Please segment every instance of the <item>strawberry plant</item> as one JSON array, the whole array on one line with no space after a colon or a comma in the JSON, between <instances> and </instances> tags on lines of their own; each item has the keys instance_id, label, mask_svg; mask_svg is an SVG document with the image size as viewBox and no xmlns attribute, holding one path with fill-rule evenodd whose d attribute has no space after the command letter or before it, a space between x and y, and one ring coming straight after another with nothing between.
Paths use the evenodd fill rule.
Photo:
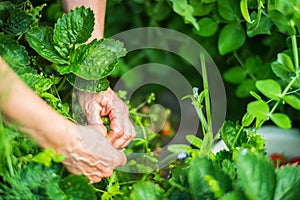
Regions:
<instances>
[{"instance_id":1,"label":"strawberry plant","mask_svg":"<svg viewBox=\"0 0 300 200\"><path fill-rule=\"evenodd\" d=\"M130 159L125 167L141 173L128 173L117 169L110 178L103 179L100 183L92 184L83 176L69 174L61 163L64 155L58 155L51 149L41 149L36 143L14 129L7 127L0 117L0 197L4 199L131 199L220 199L224 200L247 199L298 199L300 195L300 169L295 163L278 167L267 157L263 138L256 132L263 124L273 123L282 128L289 128L296 125L298 112L300 108L299 91L299 61L297 37L299 33L299 1L232 0L228 1L216 0L175 0L165 1L137 0L128 2L110 0L108 4L106 35L120 32L123 27L148 26L163 26L184 32L203 44L217 63L229 88L229 111L235 107L244 113L238 121L230 120L224 122L217 135L213 135L209 87L206 75L205 57L200 53L199 58L202 64L203 82L192 80L202 91L196 86L190 95L184 97L182 101L192 100L200 120L203 137L189 135L185 138L191 145L176 144L167 147L175 161L160 169L158 160L155 154L159 154L158 135L150 126L152 122L146 107L155 101L155 94L150 94L141 105L134 105L126 99L126 91L119 91L118 95L127 103L137 131L137 136L124 151L129 156L135 152L144 153L145 165ZM143 61L167 60L174 64L183 62L162 53L147 51L126 55L126 50L121 42L111 39L94 40L87 44L94 27L94 13L85 7L76 8L68 14L62 14L60 2L56 1L49 5L27 0L0 1L0 54L25 83L59 113L73 121L77 120L70 111L70 96L73 88L84 91L95 92L106 90L109 85L108 76L116 77L126 72L129 67ZM216 141L222 139L228 148L215 153L211 151ZM247 98L243 104L235 104L236 98ZM118 19L119 26L110 26ZM45 14L52 17L47 19L43 18Z\"/></svg>"}]
</instances>

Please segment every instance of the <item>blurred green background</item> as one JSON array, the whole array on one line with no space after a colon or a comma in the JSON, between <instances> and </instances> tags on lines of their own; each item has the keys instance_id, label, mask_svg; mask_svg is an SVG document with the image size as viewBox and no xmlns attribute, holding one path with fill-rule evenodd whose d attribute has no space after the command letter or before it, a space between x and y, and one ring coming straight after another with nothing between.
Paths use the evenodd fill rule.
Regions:
<instances>
[{"instance_id":1,"label":"blurred green background","mask_svg":"<svg viewBox=\"0 0 300 200\"><path fill-rule=\"evenodd\" d=\"M264 12L261 18L260 26L256 27L246 22L241 13L240 8L240 0L185 0L181 1L171 0L108 0L107 4L105 28L105 37L110 37L116 34L133 28L144 27L160 27L172 29L181 32L194 39L202 45L210 55L216 64L223 77L227 95L227 119L235 121L240 119L246 111L247 104L254 99L250 94L250 91L258 91L255 87L255 81L268 78L276 78L272 72L270 64L277 59L277 53L289 48L290 40L285 33L280 32L273 23L271 19ZM132 68L139 65L152 62L172 66L187 78L192 86L201 87L201 77L193 75L196 71L179 57L170 53L152 49L145 49L128 53L126 57L119 62L118 67L114 72L110 78L112 84L127 71ZM176 108L171 112L176 113L177 101L167 89L157 85L148 85L139 90L140 97L144 100L144 95L154 92L159 102L165 106ZM43 18L44 23L54 23L63 13L62 6L60 0L54 1L42 0L44 1L36 1L37 4L46 3L49 5L44 9ZM257 14L258 3L265 1L248 0L248 6L251 17L255 17ZM299 114L288 107L284 107L284 111L287 112L296 125L299 121ZM144 77L137 75L125 83L129 87Z\"/></svg>"}]
</instances>

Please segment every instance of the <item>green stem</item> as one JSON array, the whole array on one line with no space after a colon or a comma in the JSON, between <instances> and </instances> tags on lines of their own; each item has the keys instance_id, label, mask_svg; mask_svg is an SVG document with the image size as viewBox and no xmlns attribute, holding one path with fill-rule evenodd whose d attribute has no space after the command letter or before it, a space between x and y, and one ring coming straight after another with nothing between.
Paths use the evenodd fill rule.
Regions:
<instances>
[{"instance_id":1,"label":"green stem","mask_svg":"<svg viewBox=\"0 0 300 200\"><path fill-rule=\"evenodd\" d=\"M130 111L130 114L133 115L139 116L147 118L151 117L147 114L139 113L134 111Z\"/></svg>"},{"instance_id":2,"label":"green stem","mask_svg":"<svg viewBox=\"0 0 300 200\"><path fill-rule=\"evenodd\" d=\"M60 91L64 85L67 79L65 75L57 88L57 91Z\"/></svg>"},{"instance_id":3,"label":"green stem","mask_svg":"<svg viewBox=\"0 0 300 200\"><path fill-rule=\"evenodd\" d=\"M298 52L297 43L296 36L294 33L291 37L292 41L292 48L294 57L294 61L296 72L297 72L298 67L299 69L299 63Z\"/></svg>"},{"instance_id":4,"label":"green stem","mask_svg":"<svg viewBox=\"0 0 300 200\"><path fill-rule=\"evenodd\" d=\"M282 91L281 98L282 98L287 94L289 90L295 82L296 81L298 77L296 77L298 76L294 77L291 81L286 87L283 92ZM282 100L280 98L280 101L279 99L273 107L269 114L273 114L278 106L279 106Z\"/></svg>"},{"instance_id":5,"label":"green stem","mask_svg":"<svg viewBox=\"0 0 300 200\"><path fill-rule=\"evenodd\" d=\"M199 106L195 106L196 110L197 113L200 119L202 126L202 130L205 135L206 130L207 132L208 126L208 125L204 115L200 107ZM193 99L193 101L197 101L195 100Z\"/></svg>"},{"instance_id":6,"label":"green stem","mask_svg":"<svg viewBox=\"0 0 300 200\"><path fill-rule=\"evenodd\" d=\"M239 139L240 134L244 128L244 126L241 126L232 144L231 148L234 149L234 146L237 141L238 137Z\"/></svg>"},{"instance_id":7,"label":"green stem","mask_svg":"<svg viewBox=\"0 0 300 200\"><path fill-rule=\"evenodd\" d=\"M173 187L175 186L173 186L169 187L169 188L166 192L164 196L167 197L169 197L171 195L175 188Z\"/></svg>"},{"instance_id":8,"label":"green stem","mask_svg":"<svg viewBox=\"0 0 300 200\"><path fill-rule=\"evenodd\" d=\"M147 101L146 101L144 102L143 102L135 108L137 109L135 110L139 110L140 109L147 104Z\"/></svg>"},{"instance_id":9,"label":"green stem","mask_svg":"<svg viewBox=\"0 0 300 200\"><path fill-rule=\"evenodd\" d=\"M300 87L299 89L294 90L287 93L286 92L287 96L289 94L293 94L299 91L300 91Z\"/></svg>"},{"instance_id":10,"label":"green stem","mask_svg":"<svg viewBox=\"0 0 300 200\"><path fill-rule=\"evenodd\" d=\"M246 71L247 75L249 75L252 80L256 81L256 80L255 76L246 70L244 64L240 58L239 57L237 53L235 52L237 51L232 52L234 53L234 56L243 69Z\"/></svg>"},{"instance_id":11,"label":"green stem","mask_svg":"<svg viewBox=\"0 0 300 200\"><path fill-rule=\"evenodd\" d=\"M119 183L120 187L122 185L133 184L139 182L136 180L132 181L128 181Z\"/></svg>"},{"instance_id":12,"label":"green stem","mask_svg":"<svg viewBox=\"0 0 300 200\"><path fill-rule=\"evenodd\" d=\"M99 189L95 187L92 188L97 192L106 193L106 191Z\"/></svg>"},{"instance_id":13,"label":"green stem","mask_svg":"<svg viewBox=\"0 0 300 200\"><path fill-rule=\"evenodd\" d=\"M144 139L147 141L144 143L145 151L148 152L148 146L147 137L148 139L147 134L145 128L141 122L140 122L137 124L141 127Z\"/></svg>"},{"instance_id":14,"label":"green stem","mask_svg":"<svg viewBox=\"0 0 300 200\"><path fill-rule=\"evenodd\" d=\"M209 92L205 95L205 99L206 117L208 126L207 128L207 132L211 132L211 134L213 130L212 129L211 111L210 97ZM203 84L204 90L209 91L208 83L207 73L206 69L205 56L203 52L200 52L200 57L202 72L203 80Z\"/></svg>"},{"instance_id":15,"label":"green stem","mask_svg":"<svg viewBox=\"0 0 300 200\"><path fill-rule=\"evenodd\" d=\"M240 58L236 52L237 51L232 52L234 53L234 56L238 62L241 66L243 68L244 68L244 64L242 60Z\"/></svg>"},{"instance_id":16,"label":"green stem","mask_svg":"<svg viewBox=\"0 0 300 200\"><path fill-rule=\"evenodd\" d=\"M287 95L288 92L292 86L296 81L299 77L299 74L297 69L299 68L298 50L297 45L296 36L294 33L291 37L292 43L292 47L294 59L294 63L296 72L296 76L294 77L293 78L285 88L281 95L281 100L280 98L272 108L269 114L270 115L272 115L275 111L282 101L282 98ZM265 120L261 122L261 126L265 121L267 120Z\"/></svg>"}]
</instances>

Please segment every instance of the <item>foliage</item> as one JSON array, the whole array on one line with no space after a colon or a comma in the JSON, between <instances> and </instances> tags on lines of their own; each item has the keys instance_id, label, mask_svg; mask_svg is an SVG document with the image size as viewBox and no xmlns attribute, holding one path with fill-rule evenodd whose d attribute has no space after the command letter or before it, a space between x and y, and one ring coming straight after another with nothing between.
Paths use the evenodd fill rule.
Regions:
<instances>
[{"instance_id":1,"label":"foliage","mask_svg":"<svg viewBox=\"0 0 300 200\"><path fill-rule=\"evenodd\" d=\"M160 136L153 131L151 125L151 116L147 110L156 97L151 93L146 100L136 107L127 100L125 91L120 91L119 95L128 104L137 132L137 136L124 152L129 156L135 152L144 153L148 165L143 165L131 159L126 166L135 171L148 171L144 173L127 173L116 170L110 178L104 179L99 183L91 185L85 177L69 174L59 162L64 158L49 149L41 150L35 143L25 136L6 126L0 121L0 197L6 199L136 199L219 199L223 200L246 199L298 199L300 195L299 183L300 177L299 168L295 165L289 165L276 168L265 154L264 140L256 131L269 120L282 128L289 128L293 126L291 117L300 109L299 88L299 59L297 41L299 30L299 1L229 0L185 0L157 1L145 0L123 1L109 0L108 5L106 34L111 35L132 27L143 26L162 26L184 32L199 41L210 53L222 72L228 88L233 89L237 98L248 98L245 105L236 106L235 101L230 101L229 109L235 107L245 113L238 122L225 121L217 136L213 135L210 105L210 97L204 56L200 54L203 78L202 85L198 80L194 80L195 85L204 87L202 91L195 87L192 94L182 99L190 99L195 107L201 123L203 138L191 135L185 137L191 145L176 144L168 148L177 159L163 169L158 169L158 158L154 155L159 152ZM183 61L160 52L148 51L129 54L117 64L117 59L125 55L126 51L121 42L110 39L88 41L94 26L94 16L91 10L83 7L77 8L68 14L62 14L60 2L56 1L49 5L27 0L0 1L0 54L27 84L50 105L58 112L70 119L74 120L69 111L70 91L71 85L78 89L92 92L105 90L109 85L108 76L116 77L121 75L132 66L145 61L168 61L176 66L181 65ZM219 139L223 140L228 148L214 154L211 150L215 141ZM188 74L189 70L185 68L183 74ZM252 96L256 100L248 102ZM130 81L136 81L138 75Z\"/></svg>"},{"instance_id":2,"label":"foliage","mask_svg":"<svg viewBox=\"0 0 300 200\"><path fill-rule=\"evenodd\" d=\"M288 3L284 1L244 0L232 0L228 1L216 0L202 0L162 1L141 0L132 2L122 1L108 1L106 35L111 36L115 34L132 28L153 26L170 28L184 33L193 38L206 49L211 56L221 72L225 81L228 100L227 108L231 111L227 113L228 119L237 120L243 117L244 111L252 97L250 91L259 92L255 81L269 79L273 79L281 85L283 91L290 81L290 77L294 72L292 68L284 67L274 67L277 57L283 53L287 54L292 61L298 57L291 52L297 49L297 43L293 38L293 33L297 38L298 22L298 12L296 8L299 2L295 1ZM188 67L181 67L187 65L182 60L164 52L152 50L149 54L149 51L131 52L119 63L121 67L111 75L120 76L133 66L147 62L157 62L172 66L186 77L195 86L200 87L198 77L194 78L187 75L194 72ZM292 106L281 102L277 107L280 112L288 115L296 127L299 122L299 114ZM299 92L296 84L288 90L299 99ZM130 79L127 84L131 86ZM273 101L268 104L277 103Z\"/></svg>"}]
</instances>

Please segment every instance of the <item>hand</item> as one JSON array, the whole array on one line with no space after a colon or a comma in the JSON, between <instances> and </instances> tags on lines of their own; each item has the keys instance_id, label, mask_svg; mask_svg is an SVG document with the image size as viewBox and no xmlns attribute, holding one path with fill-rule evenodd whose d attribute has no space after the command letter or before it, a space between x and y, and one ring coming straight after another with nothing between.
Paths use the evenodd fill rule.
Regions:
<instances>
[{"instance_id":1,"label":"hand","mask_svg":"<svg viewBox=\"0 0 300 200\"><path fill-rule=\"evenodd\" d=\"M105 137L105 133L99 133L101 131L98 126L81 126L73 124L72 129L70 127L71 133L67 139L65 145L57 149L55 149L57 153L61 153L67 156L63 163L69 172L76 174L82 174L89 178L92 183L100 182L102 177L108 177L112 175L113 170L117 167L126 163L126 157L124 153L117 151ZM63 140L67 138L62 138Z\"/></svg>"},{"instance_id":2,"label":"hand","mask_svg":"<svg viewBox=\"0 0 300 200\"><path fill-rule=\"evenodd\" d=\"M97 93L93 93L79 92L78 95L79 102L87 118L88 124L98 124L101 128L101 129L105 128L101 119L101 117L108 116L110 120L110 130L108 134L109 139L115 148L122 148L126 147L135 136L136 135L134 127L131 122L129 118L128 109L125 103L121 99L117 97L115 93L109 88L108 90L101 92Z\"/></svg>"}]
</instances>

